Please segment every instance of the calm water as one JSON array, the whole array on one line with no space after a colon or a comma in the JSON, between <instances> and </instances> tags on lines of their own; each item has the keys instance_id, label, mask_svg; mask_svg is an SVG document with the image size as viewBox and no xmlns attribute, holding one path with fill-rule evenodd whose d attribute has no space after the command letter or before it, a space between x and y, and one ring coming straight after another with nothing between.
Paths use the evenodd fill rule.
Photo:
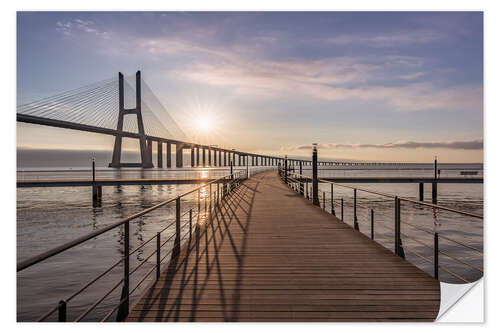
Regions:
<instances>
[{"instance_id":1,"label":"calm water","mask_svg":"<svg viewBox=\"0 0 500 333\"><path fill-rule=\"evenodd\" d=\"M143 209L192 189L198 185L159 185L155 186L137 186L103 187L102 207L92 208L90 188L81 187L69 188L21 188L17 190L17 262L23 260L119 220ZM34 320L56 305L59 300L67 297L120 259L123 246L123 230L117 228L17 274L18 321ZM402 202L401 215L404 247L432 260L434 252L425 246L433 246L433 236L405 224L410 223L433 231L436 225L440 233L482 250L483 242L483 225L482 220ZM375 239L393 251L394 202L379 196L358 192L358 209L357 213L361 231L369 236L370 229L370 208L375 210ZM438 204L483 215L483 184L439 184ZM175 209L171 204L134 221L130 230L132 250L152 237L160 230L173 221ZM217 177L228 173L228 169L180 170L120 170L98 169L97 178L208 177ZM432 165L419 164L405 170L399 168L366 168L326 167L320 170L320 176L402 176L433 175ZM68 303L68 319L74 319L121 279L123 267L119 265L103 279ZM90 171L82 167L73 169L47 168L42 170L26 169L18 171L17 179L90 178ZM352 184L356 186L415 199L418 195L418 184ZM470 249L442 240L439 246L443 251L481 268L483 264L482 255ZM352 226L353 212L352 190L336 186L334 190L334 208L340 218L340 199L344 198L344 221ZM441 254L440 258L443 267L472 281L482 274ZM108 299L87 316L85 320L99 320L116 304L121 289L117 288ZM482 176L482 164L446 165L440 165L442 176L458 176L461 170L477 170ZM154 249L153 241L131 257L131 268L142 262ZM154 257L147 261L131 278L132 287L154 266ZM433 265L407 251L407 259L432 275ZM197 205L195 196L191 196L182 202L183 212ZM326 191L326 209L330 210L330 185L320 185L320 191ZM441 270L441 281L459 283L458 279ZM430 201L431 184L425 184L425 200ZM169 229L161 235L166 239L175 230ZM161 254L166 254L171 247L169 242ZM304 168L304 173L308 174L311 170ZM405 236L416 238L420 243ZM183 223L187 220L187 216L183 216Z\"/></svg>"}]
</instances>

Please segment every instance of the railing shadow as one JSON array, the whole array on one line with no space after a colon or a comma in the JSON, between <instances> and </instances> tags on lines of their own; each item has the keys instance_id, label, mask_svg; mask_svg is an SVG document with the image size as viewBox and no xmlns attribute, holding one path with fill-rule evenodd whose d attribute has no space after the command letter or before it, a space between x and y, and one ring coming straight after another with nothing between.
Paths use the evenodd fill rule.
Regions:
<instances>
[{"instance_id":1,"label":"railing shadow","mask_svg":"<svg viewBox=\"0 0 500 333\"><path fill-rule=\"evenodd\" d=\"M179 321L188 317L190 321L195 321L200 299L207 292L217 292L221 309L225 321L237 321L244 262L246 251L248 233L255 194L260 184L259 178L254 178L245 182L223 200L214 210L207 220L199 223L184 245L178 257L173 255L166 272L162 274L162 278L150 290L143 298L144 302L138 316L135 320ZM227 277L233 275L223 271L224 262L230 254L234 255L235 264L234 283L230 282L231 286L225 286ZM217 287L208 282L217 280ZM220 252L224 246L224 253Z\"/></svg>"}]
</instances>

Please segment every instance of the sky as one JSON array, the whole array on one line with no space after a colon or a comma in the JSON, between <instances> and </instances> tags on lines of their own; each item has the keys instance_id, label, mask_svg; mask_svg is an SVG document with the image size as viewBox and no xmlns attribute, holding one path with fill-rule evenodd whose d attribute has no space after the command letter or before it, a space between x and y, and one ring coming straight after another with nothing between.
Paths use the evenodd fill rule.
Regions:
<instances>
[{"instance_id":1,"label":"sky","mask_svg":"<svg viewBox=\"0 0 500 333\"><path fill-rule=\"evenodd\" d=\"M129 75L140 69L143 77L174 120L192 141L270 155L306 157L311 156L311 143L319 143L319 158L388 161L432 162L436 155L441 162L483 162L483 14L479 12L169 12L115 12L19 12L17 16L17 104L36 100L114 76L120 71ZM112 150L113 137L17 123L17 148L21 149ZM134 139L125 144L127 149L138 147Z\"/></svg>"}]
</instances>

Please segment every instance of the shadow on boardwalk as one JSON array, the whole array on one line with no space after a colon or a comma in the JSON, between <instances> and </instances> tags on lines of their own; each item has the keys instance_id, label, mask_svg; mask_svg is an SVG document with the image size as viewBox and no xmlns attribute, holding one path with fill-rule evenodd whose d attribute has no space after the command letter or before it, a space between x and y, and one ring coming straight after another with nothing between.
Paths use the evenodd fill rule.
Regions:
<instances>
[{"instance_id":1,"label":"shadow on boardwalk","mask_svg":"<svg viewBox=\"0 0 500 333\"><path fill-rule=\"evenodd\" d=\"M161 321L179 321L181 312L184 316L189 312L189 321L195 321L198 305L198 301L206 291L208 281L215 278L218 282L218 296L225 321L237 321L240 293L240 289L243 273L242 269L245 257L248 232L254 197L261 183L260 179L253 179L244 183L229 196L215 211L212 217L207 219L206 223L201 222L186 242L179 255L172 254L171 260L167 269L162 273L161 278L143 297L144 302L137 304L136 308L140 308L134 315L134 321L138 321L151 320L150 315L152 311L157 314L154 319ZM227 295L227 289L224 284L220 254L220 250L223 244L232 248L232 253L236 261L235 270L235 280L231 282L231 293ZM237 237L233 236L230 227L232 225L237 225ZM189 299L187 307L185 300Z\"/></svg>"}]
</instances>

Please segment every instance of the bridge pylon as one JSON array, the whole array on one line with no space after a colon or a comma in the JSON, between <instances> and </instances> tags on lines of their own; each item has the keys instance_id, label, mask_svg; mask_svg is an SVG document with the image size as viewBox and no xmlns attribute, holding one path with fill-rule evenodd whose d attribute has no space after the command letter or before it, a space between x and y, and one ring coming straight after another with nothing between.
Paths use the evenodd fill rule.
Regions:
<instances>
[{"instance_id":1,"label":"bridge pylon","mask_svg":"<svg viewBox=\"0 0 500 333\"><path fill-rule=\"evenodd\" d=\"M136 71L136 107L132 109L125 109L124 104L124 78L121 72L119 74L119 114L117 128L117 134L115 137L115 141L112 159L112 163L109 163L109 167L117 168L126 167L134 167L151 168L153 167L152 158L152 145L147 142L141 110L141 75L140 71ZM137 119L141 158L141 163L121 163L122 143L123 136L121 134L123 131L124 115L136 115Z\"/></svg>"}]
</instances>

